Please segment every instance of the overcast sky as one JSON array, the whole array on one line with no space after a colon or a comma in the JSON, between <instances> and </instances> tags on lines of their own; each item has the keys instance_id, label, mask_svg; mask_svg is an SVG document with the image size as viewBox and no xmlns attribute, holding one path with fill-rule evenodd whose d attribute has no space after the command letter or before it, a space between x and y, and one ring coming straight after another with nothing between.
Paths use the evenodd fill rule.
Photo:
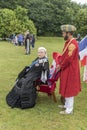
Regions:
<instances>
[{"instance_id":1,"label":"overcast sky","mask_svg":"<svg viewBox=\"0 0 87 130\"><path fill-rule=\"evenodd\" d=\"M71 0L81 4L85 4L86 3L87 5L87 0Z\"/></svg>"}]
</instances>

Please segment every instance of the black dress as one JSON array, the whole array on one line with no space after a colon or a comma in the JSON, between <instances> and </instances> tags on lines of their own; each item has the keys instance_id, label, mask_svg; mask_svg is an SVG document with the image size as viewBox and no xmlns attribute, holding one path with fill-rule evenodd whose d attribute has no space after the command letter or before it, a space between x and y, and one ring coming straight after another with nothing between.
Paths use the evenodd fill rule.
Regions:
<instances>
[{"instance_id":1,"label":"black dress","mask_svg":"<svg viewBox=\"0 0 87 130\"><path fill-rule=\"evenodd\" d=\"M25 108L29 108L34 107L34 106L36 103L36 89L34 85L35 81L36 81L41 78L41 75L42 71L47 71L47 78L49 74L49 63L47 58L45 57L40 59L38 58L36 58L32 63L30 66L27 66L19 73L17 78L15 84L10 92L7 94L6 99L7 104L13 108L16 107L24 109Z\"/></svg>"}]
</instances>

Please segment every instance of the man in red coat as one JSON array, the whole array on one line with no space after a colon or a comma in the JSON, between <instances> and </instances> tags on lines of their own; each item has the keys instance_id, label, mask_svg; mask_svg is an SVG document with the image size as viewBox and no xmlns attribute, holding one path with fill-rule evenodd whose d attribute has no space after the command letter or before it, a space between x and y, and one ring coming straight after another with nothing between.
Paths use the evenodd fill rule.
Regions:
<instances>
[{"instance_id":1,"label":"man in red coat","mask_svg":"<svg viewBox=\"0 0 87 130\"><path fill-rule=\"evenodd\" d=\"M78 48L78 44L75 38L73 38L73 32L77 29L72 25L63 25L61 26L62 34L63 36L65 41L66 41L64 46L61 58L61 60L58 66L57 67L58 70L60 70L60 85L59 92L61 95L61 96L65 98L65 105L59 105L60 108L64 108L65 110L60 112L60 114L69 114L73 113L74 105L74 96L78 95L78 94L81 90L80 74L79 65L78 53L79 54Z\"/></svg>"}]
</instances>

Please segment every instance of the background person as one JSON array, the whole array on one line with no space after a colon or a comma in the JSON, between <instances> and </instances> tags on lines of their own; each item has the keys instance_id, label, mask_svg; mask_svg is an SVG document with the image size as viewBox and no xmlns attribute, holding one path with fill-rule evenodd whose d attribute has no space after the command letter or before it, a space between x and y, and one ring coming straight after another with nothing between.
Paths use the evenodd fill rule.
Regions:
<instances>
[{"instance_id":1,"label":"background person","mask_svg":"<svg viewBox=\"0 0 87 130\"><path fill-rule=\"evenodd\" d=\"M30 54L31 49L30 46L30 34L28 33L25 38L25 48L27 56L29 54Z\"/></svg>"},{"instance_id":2,"label":"background person","mask_svg":"<svg viewBox=\"0 0 87 130\"><path fill-rule=\"evenodd\" d=\"M32 39L31 44L33 50L35 46L35 36L36 35L32 34Z\"/></svg>"},{"instance_id":3,"label":"background person","mask_svg":"<svg viewBox=\"0 0 87 130\"><path fill-rule=\"evenodd\" d=\"M19 46L23 45L24 37L22 34L19 34L18 37L18 42Z\"/></svg>"},{"instance_id":4,"label":"background person","mask_svg":"<svg viewBox=\"0 0 87 130\"><path fill-rule=\"evenodd\" d=\"M81 35L79 34L77 34L77 38L76 39L78 42L78 44L81 40Z\"/></svg>"}]
</instances>

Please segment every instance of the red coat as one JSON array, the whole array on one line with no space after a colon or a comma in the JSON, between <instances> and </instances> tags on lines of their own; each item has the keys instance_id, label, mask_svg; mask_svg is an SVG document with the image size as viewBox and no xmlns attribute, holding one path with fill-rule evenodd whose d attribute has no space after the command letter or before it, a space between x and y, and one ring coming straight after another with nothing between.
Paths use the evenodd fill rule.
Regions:
<instances>
[{"instance_id":1,"label":"red coat","mask_svg":"<svg viewBox=\"0 0 87 130\"><path fill-rule=\"evenodd\" d=\"M60 86L59 93L64 97L69 97L76 96L81 90L80 74L79 64L78 53L78 44L76 40L74 39L73 39L62 56L61 58L61 62L59 63L60 65L61 70L60 74L61 72L60 77ZM64 48L65 50L65 48L69 42L68 40L65 44Z\"/></svg>"}]
</instances>

